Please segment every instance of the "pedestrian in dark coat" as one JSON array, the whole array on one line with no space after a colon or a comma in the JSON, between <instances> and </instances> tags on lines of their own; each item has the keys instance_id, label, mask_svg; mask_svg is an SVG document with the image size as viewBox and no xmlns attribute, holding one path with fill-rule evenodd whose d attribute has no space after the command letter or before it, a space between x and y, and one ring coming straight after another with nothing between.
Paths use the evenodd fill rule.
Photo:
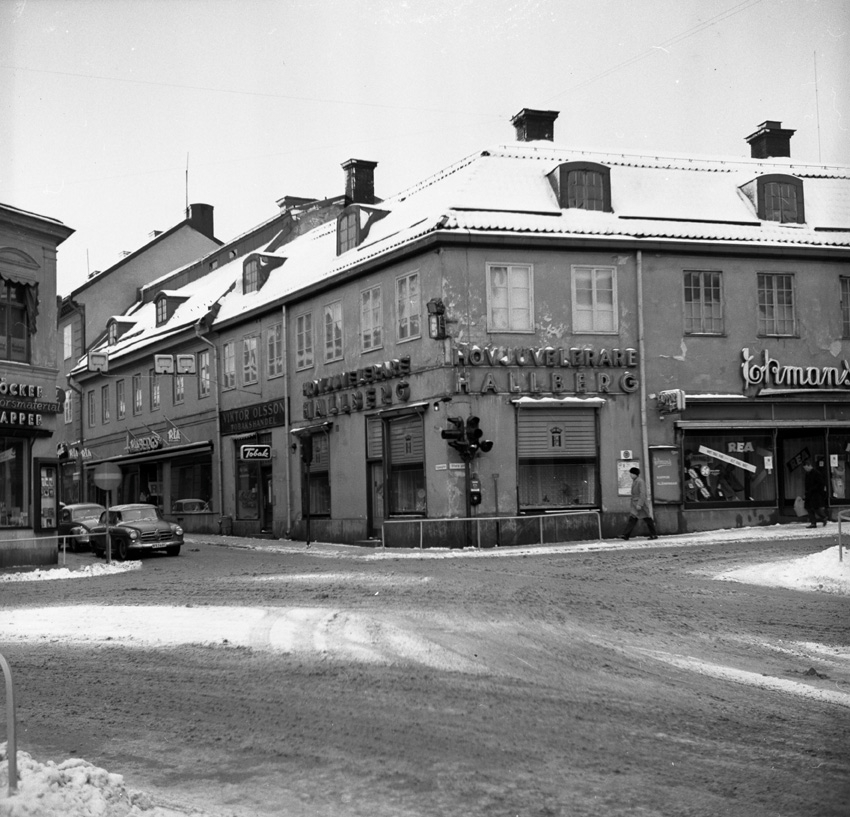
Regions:
<instances>
[{"instance_id":1,"label":"pedestrian in dark coat","mask_svg":"<svg viewBox=\"0 0 850 817\"><path fill-rule=\"evenodd\" d=\"M630 472L632 479L629 520L621 538L625 540L629 539L639 520L643 520L649 532L649 538L654 540L658 538L651 507L649 503L645 481L640 475L640 469L636 467L631 467Z\"/></svg>"},{"instance_id":2,"label":"pedestrian in dark coat","mask_svg":"<svg viewBox=\"0 0 850 817\"><path fill-rule=\"evenodd\" d=\"M803 464L805 473L804 482L804 506L808 513L809 523L808 528L816 528L818 519L825 526L829 519L826 509L826 482L820 471L815 469L810 461Z\"/></svg>"}]
</instances>

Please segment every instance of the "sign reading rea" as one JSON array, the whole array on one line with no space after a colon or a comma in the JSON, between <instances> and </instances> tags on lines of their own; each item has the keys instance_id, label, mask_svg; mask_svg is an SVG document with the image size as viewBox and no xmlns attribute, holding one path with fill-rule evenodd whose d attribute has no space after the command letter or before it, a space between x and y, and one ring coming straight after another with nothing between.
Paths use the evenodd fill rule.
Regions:
<instances>
[{"instance_id":1,"label":"sign reading rea","mask_svg":"<svg viewBox=\"0 0 850 817\"><path fill-rule=\"evenodd\" d=\"M264 461L272 459L272 450L271 445L254 444L252 445L242 445L240 448L240 459L244 461L255 461L259 460Z\"/></svg>"}]
</instances>

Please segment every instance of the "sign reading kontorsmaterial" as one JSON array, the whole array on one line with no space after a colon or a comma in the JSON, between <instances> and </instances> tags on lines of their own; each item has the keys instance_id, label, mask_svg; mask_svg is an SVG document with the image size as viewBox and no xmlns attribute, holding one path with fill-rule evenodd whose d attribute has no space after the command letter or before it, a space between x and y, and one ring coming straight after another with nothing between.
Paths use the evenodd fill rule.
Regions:
<instances>
[{"instance_id":1,"label":"sign reading kontorsmaterial","mask_svg":"<svg viewBox=\"0 0 850 817\"><path fill-rule=\"evenodd\" d=\"M272 458L272 450L271 445L259 444L248 444L240 446L240 460L245 461L270 461Z\"/></svg>"}]
</instances>

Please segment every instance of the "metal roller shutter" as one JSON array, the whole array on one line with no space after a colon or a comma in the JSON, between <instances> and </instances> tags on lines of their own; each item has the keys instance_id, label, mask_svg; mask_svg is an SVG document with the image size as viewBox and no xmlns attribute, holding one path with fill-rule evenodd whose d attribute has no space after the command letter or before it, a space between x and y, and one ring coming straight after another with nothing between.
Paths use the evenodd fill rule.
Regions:
<instances>
[{"instance_id":1,"label":"metal roller shutter","mask_svg":"<svg viewBox=\"0 0 850 817\"><path fill-rule=\"evenodd\" d=\"M556 456L579 457L597 457L596 420L594 409L571 409L537 409L520 411L518 417L518 454L521 459L549 458Z\"/></svg>"}]
</instances>

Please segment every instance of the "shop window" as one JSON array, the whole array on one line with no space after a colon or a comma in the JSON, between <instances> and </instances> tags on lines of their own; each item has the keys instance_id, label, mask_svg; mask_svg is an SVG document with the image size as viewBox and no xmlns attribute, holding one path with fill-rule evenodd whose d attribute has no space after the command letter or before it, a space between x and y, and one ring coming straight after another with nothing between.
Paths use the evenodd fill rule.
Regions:
<instances>
[{"instance_id":1,"label":"shop window","mask_svg":"<svg viewBox=\"0 0 850 817\"><path fill-rule=\"evenodd\" d=\"M9 282L0 278L0 359L28 363L30 359L30 335L36 330L37 298L37 287Z\"/></svg>"},{"instance_id":2,"label":"shop window","mask_svg":"<svg viewBox=\"0 0 850 817\"><path fill-rule=\"evenodd\" d=\"M237 518L255 520L259 518L259 470L256 463L239 461L237 467L237 495L236 512Z\"/></svg>"},{"instance_id":3,"label":"shop window","mask_svg":"<svg viewBox=\"0 0 850 817\"><path fill-rule=\"evenodd\" d=\"M109 385L107 384L101 387L101 399L102 421L105 424L110 422L110 398Z\"/></svg>"},{"instance_id":4,"label":"shop window","mask_svg":"<svg viewBox=\"0 0 850 817\"><path fill-rule=\"evenodd\" d=\"M150 406L152 411L160 409L161 401L161 394L160 377L153 369L149 370L150 386Z\"/></svg>"},{"instance_id":5,"label":"shop window","mask_svg":"<svg viewBox=\"0 0 850 817\"><path fill-rule=\"evenodd\" d=\"M760 336L795 336L796 330L794 300L794 276L790 274L778 274L758 273L758 332Z\"/></svg>"},{"instance_id":6,"label":"shop window","mask_svg":"<svg viewBox=\"0 0 850 817\"><path fill-rule=\"evenodd\" d=\"M845 338L850 338L850 277L844 276L840 276L840 283L842 327L842 336Z\"/></svg>"},{"instance_id":7,"label":"shop window","mask_svg":"<svg viewBox=\"0 0 850 817\"><path fill-rule=\"evenodd\" d=\"M269 379L283 375L283 347L282 324L278 323L270 327L266 331L266 352L267 366L266 377Z\"/></svg>"},{"instance_id":8,"label":"shop window","mask_svg":"<svg viewBox=\"0 0 850 817\"><path fill-rule=\"evenodd\" d=\"M0 437L0 526L11 527L28 527L29 523L28 516L29 498L27 487L29 483L28 466L30 453L28 441L24 438L8 437Z\"/></svg>"},{"instance_id":9,"label":"shop window","mask_svg":"<svg viewBox=\"0 0 850 817\"><path fill-rule=\"evenodd\" d=\"M722 273L718 271L687 270L684 275L685 334L722 334L724 330L722 291Z\"/></svg>"},{"instance_id":10,"label":"shop window","mask_svg":"<svg viewBox=\"0 0 850 817\"><path fill-rule=\"evenodd\" d=\"M314 366L312 313L305 313L296 317L296 368L300 370Z\"/></svg>"},{"instance_id":11,"label":"shop window","mask_svg":"<svg viewBox=\"0 0 850 817\"><path fill-rule=\"evenodd\" d=\"M250 336L243 339L243 368L242 381L243 385L248 385L258 383L258 349L259 341L257 336Z\"/></svg>"},{"instance_id":12,"label":"shop window","mask_svg":"<svg viewBox=\"0 0 850 817\"><path fill-rule=\"evenodd\" d=\"M211 388L210 351L206 350L198 353L198 368L199 372L198 383L198 388L199 398L210 396Z\"/></svg>"},{"instance_id":13,"label":"shop window","mask_svg":"<svg viewBox=\"0 0 850 817\"><path fill-rule=\"evenodd\" d=\"M222 389L231 389L235 388L236 382L235 342L228 342L223 344L223 358Z\"/></svg>"},{"instance_id":14,"label":"shop window","mask_svg":"<svg viewBox=\"0 0 850 817\"><path fill-rule=\"evenodd\" d=\"M610 170L607 166L590 162L569 162L561 165L549 174L549 180L557 194L560 208L611 212Z\"/></svg>"},{"instance_id":15,"label":"shop window","mask_svg":"<svg viewBox=\"0 0 850 817\"><path fill-rule=\"evenodd\" d=\"M693 507L709 505L730 506L741 504L758 505L774 505L776 501L775 467L776 459L772 433L737 433L725 434L689 432L684 435L683 448L684 473L683 478L685 507Z\"/></svg>"},{"instance_id":16,"label":"shop window","mask_svg":"<svg viewBox=\"0 0 850 817\"><path fill-rule=\"evenodd\" d=\"M126 415L125 381L123 379L116 381L116 414L118 420L123 420Z\"/></svg>"},{"instance_id":17,"label":"shop window","mask_svg":"<svg viewBox=\"0 0 850 817\"><path fill-rule=\"evenodd\" d=\"M209 511L213 510L212 499L212 477L213 471L211 454L206 454L190 458L179 459L173 462L171 467L172 493L173 500L198 500L198 507L204 507Z\"/></svg>"},{"instance_id":18,"label":"shop window","mask_svg":"<svg viewBox=\"0 0 850 817\"><path fill-rule=\"evenodd\" d=\"M582 507L598 506L598 449L595 411L591 409L576 409L560 410L534 409L520 412L517 423L519 509L523 512L534 512Z\"/></svg>"},{"instance_id":19,"label":"shop window","mask_svg":"<svg viewBox=\"0 0 850 817\"><path fill-rule=\"evenodd\" d=\"M133 414L136 415L142 413L143 404L143 400L141 376L140 373L132 376L133 402Z\"/></svg>"},{"instance_id":20,"label":"shop window","mask_svg":"<svg viewBox=\"0 0 850 817\"><path fill-rule=\"evenodd\" d=\"M312 434L312 460L307 469L306 497L302 496L309 504L309 512L311 516L330 516L329 445L329 438L327 433Z\"/></svg>"},{"instance_id":21,"label":"shop window","mask_svg":"<svg viewBox=\"0 0 850 817\"><path fill-rule=\"evenodd\" d=\"M850 432L830 429L828 436L828 462L829 480L828 487L830 504L840 505L847 504L850 493L847 483L850 470Z\"/></svg>"},{"instance_id":22,"label":"shop window","mask_svg":"<svg viewBox=\"0 0 850 817\"><path fill-rule=\"evenodd\" d=\"M381 287L377 286L361 291L361 348L363 352L374 350L382 347L382 333L383 321Z\"/></svg>"},{"instance_id":23,"label":"shop window","mask_svg":"<svg viewBox=\"0 0 850 817\"><path fill-rule=\"evenodd\" d=\"M615 267L601 267L573 266L571 270L572 308L573 331L588 333L616 333L618 329L616 271Z\"/></svg>"},{"instance_id":24,"label":"shop window","mask_svg":"<svg viewBox=\"0 0 850 817\"><path fill-rule=\"evenodd\" d=\"M340 300L324 306L324 315L325 361L332 361L342 359L343 355L342 328L342 305Z\"/></svg>"},{"instance_id":25,"label":"shop window","mask_svg":"<svg viewBox=\"0 0 850 817\"><path fill-rule=\"evenodd\" d=\"M387 419L387 438L389 442L389 455L387 459L388 488L387 509L390 514L426 514L426 498L424 457L424 437L423 420L421 414L412 414Z\"/></svg>"},{"instance_id":26,"label":"shop window","mask_svg":"<svg viewBox=\"0 0 850 817\"><path fill-rule=\"evenodd\" d=\"M396 281L397 329L397 340L404 341L421 337L421 298L418 272L413 272L400 277Z\"/></svg>"},{"instance_id":27,"label":"shop window","mask_svg":"<svg viewBox=\"0 0 850 817\"><path fill-rule=\"evenodd\" d=\"M511 265L487 264L488 332L533 332L533 270L531 265Z\"/></svg>"}]
</instances>

